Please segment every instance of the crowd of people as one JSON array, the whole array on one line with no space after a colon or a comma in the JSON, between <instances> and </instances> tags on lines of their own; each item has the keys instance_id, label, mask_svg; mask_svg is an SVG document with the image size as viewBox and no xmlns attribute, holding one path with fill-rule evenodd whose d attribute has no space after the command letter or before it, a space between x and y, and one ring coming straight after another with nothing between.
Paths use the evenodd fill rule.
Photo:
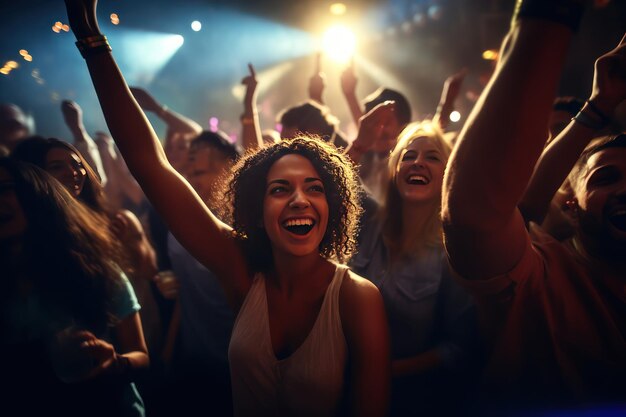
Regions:
<instances>
[{"instance_id":1,"label":"crowd of people","mask_svg":"<svg viewBox=\"0 0 626 417\"><path fill-rule=\"evenodd\" d=\"M42 414L124 416L206 415L228 416L438 416L523 415L556 410L624 410L626 406L626 135L612 115L626 97L626 37L596 60L593 85L587 100L555 96L567 51L585 8L581 0L519 0L494 73L460 133L449 131L448 121L466 72L448 77L433 120L415 120L403 93L383 87L359 102L354 64L343 71L340 85L359 132L354 139L345 136L323 98L325 80L318 63L309 85L310 100L280 112L281 132L262 130L258 118L255 68L249 64L239 140L236 144L222 132L205 130L197 123L162 104L146 90L127 85L96 17L96 0L65 0L70 25L90 74L110 133L88 134L79 104L65 100L60 109L72 141L33 135L33 123L15 104L0 105L0 175L1 375L5 378L0 407L27 415ZM165 140L158 139L144 112L152 112L168 125Z\"/></svg>"}]
</instances>

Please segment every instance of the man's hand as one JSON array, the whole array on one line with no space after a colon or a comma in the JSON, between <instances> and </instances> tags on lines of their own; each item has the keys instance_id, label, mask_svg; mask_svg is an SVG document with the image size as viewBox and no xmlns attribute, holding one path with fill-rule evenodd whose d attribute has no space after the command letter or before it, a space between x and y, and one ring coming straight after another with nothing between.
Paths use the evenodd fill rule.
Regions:
<instances>
[{"instance_id":1,"label":"man's hand","mask_svg":"<svg viewBox=\"0 0 626 417\"><path fill-rule=\"evenodd\" d=\"M356 95L356 87L359 79L355 76L354 65L354 57L350 61L348 66L342 72L340 78L342 91L344 95L350 97Z\"/></svg>"},{"instance_id":2,"label":"man's hand","mask_svg":"<svg viewBox=\"0 0 626 417\"><path fill-rule=\"evenodd\" d=\"M81 108L76 102L69 100L64 100L61 105L62 113L66 124L71 131L75 132L83 129L82 112Z\"/></svg>"},{"instance_id":3,"label":"man's hand","mask_svg":"<svg viewBox=\"0 0 626 417\"><path fill-rule=\"evenodd\" d=\"M244 106L248 105L252 105L256 98L256 91L258 83L255 70L251 63L248 64L249 74L243 78L241 82L246 88L244 100Z\"/></svg>"},{"instance_id":4,"label":"man's hand","mask_svg":"<svg viewBox=\"0 0 626 417\"><path fill-rule=\"evenodd\" d=\"M359 122L359 129L357 137L352 146L364 153L375 148L380 149L382 144L380 143L383 139L383 134L385 126L395 117L395 101L387 101L378 105L362 117ZM393 144L382 147L387 150L391 150L390 146L396 143L394 137Z\"/></svg>"},{"instance_id":5,"label":"man's hand","mask_svg":"<svg viewBox=\"0 0 626 417\"><path fill-rule=\"evenodd\" d=\"M626 99L626 34L616 48L598 58L595 63L595 70L592 91L589 99L608 117L612 115L615 109L620 103Z\"/></svg>"},{"instance_id":6,"label":"man's hand","mask_svg":"<svg viewBox=\"0 0 626 417\"><path fill-rule=\"evenodd\" d=\"M321 53L317 53L315 60L315 70L313 75L309 81L309 98L321 104L324 104L322 96L325 88L325 74L321 70Z\"/></svg>"}]
</instances>

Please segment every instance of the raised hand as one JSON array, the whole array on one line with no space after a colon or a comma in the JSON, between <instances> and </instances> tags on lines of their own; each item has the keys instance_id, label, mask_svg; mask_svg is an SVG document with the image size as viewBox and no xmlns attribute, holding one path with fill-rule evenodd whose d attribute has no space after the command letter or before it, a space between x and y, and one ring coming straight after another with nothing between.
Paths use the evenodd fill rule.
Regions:
<instances>
[{"instance_id":1,"label":"raised hand","mask_svg":"<svg viewBox=\"0 0 626 417\"><path fill-rule=\"evenodd\" d=\"M62 113L66 124L72 132L74 132L83 128L82 115L82 110L79 105L75 102L70 100L64 100L61 105Z\"/></svg>"},{"instance_id":2,"label":"raised hand","mask_svg":"<svg viewBox=\"0 0 626 417\"><path fill-rule=\"evenodd\" d=\"M146 111L157 112L162 111L163 107L154 97L145 90L139 87L129 87L135 99L142 109Z\"/></svg>"},{"instance_id":3,"label":"raised hand","mask_svg":"<svg viewBox=\"0 0 626 417\"><path fill-rule=\"evenodd\" d=\"M378 150L382 148L389 150L395 143L395 137L392 144L382 144L384 130L386 125L391 122L395 115L395 101L386 101L375 107L366 114L360 118L358 135L353 144L353 147L357 148L363 153L374 149Z\"/></svg>"},{"instance_id":4,"label":"raised hand","mask_svg":"<svg viewBox=\"0 0 626 417\"><path fill-rule=\"evenodd\" d=\"M97 0L64 0L70 26L77 39L100 34L100 31L96 16Z\"/></svg>"},{"instance_id":5,"label":"raised hand","mask_svg":"<svg viewBox=\"0 0 626 417\"><path fill-rule=\"evenodd\" d=\"M358 81L358 79L355 74L354 67L354 58L351 58L349 63L347 67L342 71L340 78L342 91L345 96L351 96L356 94L356 88Z\"/></svg>"},{"instance_id":6,"label":"raised hand","mask_svg":"<svg viewBox=\"0 0 626 417\"><path fill-rule=\"evenodd\" d=\"M309 79L309 95L310 99L314 100L322 104L323 104L323 100L322 96L325 88L325 74L321 70L321 53L318 52L315 57L315 67L313 76Z\"/></svg>"},{"instance_id":7,"label":"raised hand","mask_svg":"<svg viewBox=\"0 0 626 417\"><path fill-rule=\"evenodd\" d=\"M597 59L595 63L595 70L592 91L589 100L609 117L610 117L617 106L626 99L626 35L624 35L617 47Z\"/></svg>"},{"instance_id":8,"label":"raised hand","mask_svg":"<svg viewBox=\"0 0 626 417\"><path fill-rule=\"evenodd\" d=\"M100 153L102 154L106 153L107 156L114 160L117 159L117 154L114 141L108 134L104 132L99 131L95 133L95 142L97 146Z\"/></svg>"},{"instance_id":9,"label":"raised hand","mask_svg":"<svg viewBox=\"0 0 626 417\"><path fill-rule=\"evenodd\" d=\"M252 64L250 63L248 64L249 74L242 79L241 83L246 87L246 91L244 99L244 105L252 104L256 97L256 91L258 83L255 70Z\"/></svg>"},{"instance_id":10,"label":"raised hand","mask_svg":"<svg viewBox=\"0 0 626 417\"><path fill-rule=\"evenodd\" d=\"M455 102L459 95L462 87L463 82L467 74L467 69L464 69L448 77L445 82L435 118L438 122L441 128L444 129L447 127L449 121L449 117L455 106Z\"/></svg>"}]
</instances>

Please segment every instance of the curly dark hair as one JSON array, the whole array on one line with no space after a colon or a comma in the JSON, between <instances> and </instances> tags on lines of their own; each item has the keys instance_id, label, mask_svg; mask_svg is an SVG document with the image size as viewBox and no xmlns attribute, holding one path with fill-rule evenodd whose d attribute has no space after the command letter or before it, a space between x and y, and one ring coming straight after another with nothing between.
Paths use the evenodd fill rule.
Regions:
<instances>
[{"instance_id":1,"label":"curly dark hair","mask_svg":"<svg viewBox=\"0 0 626 417\"><path fill-rule=\"evenodd\" d=\"M303 136L286 140L247 154L234 167L231 177L223 185L222 216L234 229L235 236L241 240L243 249L252 271L268 271L272 266L272 251L270 242L265 230L261 227L263 215L263 204L266 188L267 174L274 163L282 157L289 154L298 154L308 159L317 171L324 185L329 209L328 227L319 247L320 254L326 258L344 262L349 258L355 248L358 224L362 209L359 202L360 188L352 162L335 147L315 137Z\"/></svg>"}]
</instances>

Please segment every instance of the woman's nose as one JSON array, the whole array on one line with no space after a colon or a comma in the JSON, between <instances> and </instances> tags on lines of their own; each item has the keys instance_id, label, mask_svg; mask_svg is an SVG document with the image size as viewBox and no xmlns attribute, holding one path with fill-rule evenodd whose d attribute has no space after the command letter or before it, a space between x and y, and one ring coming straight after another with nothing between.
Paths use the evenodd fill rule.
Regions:
<instances>
[{"instance_id":1,"label":"woman's nose","mask_svg":"<svg viewBox=\"0 0 626 417\"><path fill-rule=\"evenodd\" d=\"M309 206L310 204L304 193L301 191L295 191L292 198L290 202L290 207L295 208L305 208Z\"/></svg>"}]
</instances>

